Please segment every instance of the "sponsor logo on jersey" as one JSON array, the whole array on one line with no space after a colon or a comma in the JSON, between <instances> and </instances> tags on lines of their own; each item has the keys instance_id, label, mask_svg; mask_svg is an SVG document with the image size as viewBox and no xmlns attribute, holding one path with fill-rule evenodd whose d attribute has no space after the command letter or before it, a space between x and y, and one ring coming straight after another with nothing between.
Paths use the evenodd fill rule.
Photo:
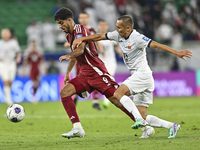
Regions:
<instances>
[{"instance_id":1,"label":"sponsor logo on jersey","mask_svg":"<svg viewBox=\"0 0 200 150\"><path fill-rule=\"evenodd\" d=\"M77 39L83 36L81 35L83 34L80 34L76 35L76 37Z\"/></svg>"},{"instance_id":2,"label":"sponsor logo on jersey","mask_svg":"<svg viewBox=\"0 0 200 150\"><path fill-rule=\"evenodd\" d=\"M148 38L144 36L145 37L141 38L147 42L149 41L149 38Z\"/></svg>"}]
</instances>

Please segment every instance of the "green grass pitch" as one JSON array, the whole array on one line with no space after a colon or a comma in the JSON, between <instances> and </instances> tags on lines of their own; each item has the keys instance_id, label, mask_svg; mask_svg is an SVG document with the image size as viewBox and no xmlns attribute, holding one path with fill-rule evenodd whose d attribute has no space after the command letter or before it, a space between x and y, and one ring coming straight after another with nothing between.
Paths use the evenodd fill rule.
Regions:
<instances>
[{"instance_id":1,"label":"green grass pitch","mask_svg":"<svg viewBox=\"0 0 200 150\"><path fill-rule=\"evenodd\" d=\"M166 120L179 123L181 124L181 129L175 139L168 139L167 129L159 128L155 128L156 133L148 139L140 139L141 133L142 135L141 129L135 130L131 129L131 126L134 122L130 119L122 112L111 103L110 108L99 111L92 108L92 101L78 101L77 110L83 127L86 133L85 138L75 138L69 139L61 137L61 134L70 131L72 127L72 125L61 103L62 102L44 102L36 104L28 103L24 103L20 104L25 108L26 115L23 121L18 123L12 123L4 116L8 105L0 104L0 150L9 150L13 149L18 150L90 150L128 150L132 149L137 150L200 150L200 98L196 97L182 97L178 98L154 98L154 104L148 108L147 113L151 114Z\"/></svg>"}]
</instances>

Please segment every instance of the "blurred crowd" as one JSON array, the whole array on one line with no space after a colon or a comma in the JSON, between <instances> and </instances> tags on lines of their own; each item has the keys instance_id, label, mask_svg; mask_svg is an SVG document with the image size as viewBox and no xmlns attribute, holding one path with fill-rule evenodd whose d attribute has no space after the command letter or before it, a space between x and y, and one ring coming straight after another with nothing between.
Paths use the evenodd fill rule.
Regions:
<instances>
[{"instance_id":1,"label":"blurred crowd","mask_svg":"<svg viewBox=\"0 0 200 150\"><path fill-rule=\"evenodd\" d=\"M134 28L148 37L153 39L164 44L172 44L172 47L179 50L181 45L184 40L200 40L200 0L72 0L58 0L57 4L52 10L52 17L59 8L63 7L67 7L71 9L74 13L74 19L77 24L78 22L78 16L80 12L86 12L90 17L89 25L98 31L97 29L98 21L103 20L107 22L109 26L109 31L116 30L115 23L118 17L122 15L129 15L133 18L134 22ZM32 20L26 30L26 33L28 38L28 42L34 39L43 47L48 50L55 50L56 45L60 45L62 46L65 41L65 34L60 30L56 24L51 21L52 19L47 18L44 23L40 23L36 20Z\"/></svg>"}]
</instances>

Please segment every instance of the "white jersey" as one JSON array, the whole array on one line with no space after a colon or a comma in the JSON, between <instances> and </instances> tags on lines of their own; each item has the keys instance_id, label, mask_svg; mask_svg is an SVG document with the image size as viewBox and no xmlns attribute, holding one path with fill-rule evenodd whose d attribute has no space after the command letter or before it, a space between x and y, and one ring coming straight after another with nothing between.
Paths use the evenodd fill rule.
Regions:
<instances>
[{"instance_id":1,"label":"white jersey","mask_svg":"<svg viewBox=\"0 0 200 150\"><path fill-rule=\"evenodd\" d=\"M112 40L116 40L114 41L118 42L120 48L123 54L123 58L124 62L131 73L132 74L135 70L140 71L151 72L151 70L149 66L148 65L146 57L146 47L148 47L152 40L148 38L142 34L138 33L136 30L132 30L132 31L128 38L121 37L117 31L110 32L106 33L106 38Z\"/></svg>"},{"instance_id":2,"label":"white jersey","mask_svg":"<svg viewBox=\"0 0 200 150\"><path fill-rule=\"evenodd\" d=\"M12 39L8 41L0 40L0 62L4 64L7 64L16 63L15 58L17 53L20 52L20 48L18 42L16 40Z\"/></svg>"},{"instance_id":3,"label":"white jersey","mask_svg":"<svg viewBox=\"0 0 200 150\"><path fill-rule=\"evenodd\" d=\"M102 54L99 55L100 59L104 62L107 69L110 74L113 75L115 74L117 66L117 62L116 60L114 46L117 45L117 42L108 40L101 40L103 41L99 41L101 45L102 43L105 54L105 57L102 56Z\"/></svg>"},{"instance_id":4,"label":"white jersey","mask_svg":"<svg viewBox=\"0 0 200 150\"><path fill-rule=\"evenodd\" d=\"M123 58L125 63L127 67L130 71L131 72L131 76L126 79L122 84L126 85L129 89L131 95L134 95L134 103L138 106L143 106L148 107L150 103L151 105L153 102L153 95L152 93L154 89L154 81L150 67L148 65L146 57L146 47L148 47L152 40L134 30L132 30L132 31L128 38L125 38L121 37L117 31L110 32L106 33L106 37L109 39L117 41L123 54Z\"/></svg>"},{"instance_id":5,"label":"white jersey","mask_svg":"<svg viewBox=\"0 0 200 150\"><path fill-rule=\"evenodd\" d=\"M8 41L0 40L0 77L1 77L3 81L13 81L15 77L17 69L16 65L16 61L15 58L18 51L19 53L20 49L18 42L15 40L13 39Z\"/></svg>"}]
</instances>

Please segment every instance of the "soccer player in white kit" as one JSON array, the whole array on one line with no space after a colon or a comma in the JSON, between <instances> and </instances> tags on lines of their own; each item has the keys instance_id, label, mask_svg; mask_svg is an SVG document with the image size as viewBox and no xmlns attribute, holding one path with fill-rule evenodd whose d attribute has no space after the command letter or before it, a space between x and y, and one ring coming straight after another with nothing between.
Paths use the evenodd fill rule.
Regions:
<instances>
[{"instance_id":1,"label":"soccer player in white kit","mask_svg":"<svg viewBox=\"0 0 200 150\"><path fill-rule=\"evenodd\" d=\"M105 40L109 39L118 42L118 43L123 54L123 58L126 65L129 70L130 70L131 76L125 80L122 84L116 91L114 95L121 103L125 105L129 105L128 101L130 100L129 95L134 95L134 102L143 118L147 121L150 126L143 127L142 129L143 133L141 138L147 138L155 132L152 127L162 127L168 129L169 134L169 138L175 138L180 127L179 123L174 123L167 121L161 119L155 116L151 115L146 115L146 110L149 105L153 103L153 97L152 93L154 89L154 81L150 67L148 65L146 57L146 47L155 48L153 49L161 50L172 53L180 58L186 60L185 56L191 58L192 54L191 51L187 50L178 51L171 48L165 45L156 42L137 32L133 27L133 20L127 15L119 17L116 23L117 29L116 31L105 33L107 34L98 34L85 37L81 37L74 41L73 47L79 46L82 41L94 41Z\"/></svg>"},{"instance_id":2,"label":"soccer player in white kit","mask_svg":"<svg viewBox=\"0 0 200 150\"><path fill-rule=\"evenodd\" d=\"M0 76L3 81L4 85L5 101L8 105L10 105L14 102L12 102L10 94L11 94L11 85L16 75L17 69L17 63L20 63L21 59L21 55L20 48L18 42L14 39L10 39L11 37L11 33L9 29L2 29L1 34L2 39L0 41ZM17 58L16 56L17 54Z\"/></svg>"},{"instance_id":3,"label":"soccer player in white kit","mask_svg":"<svg viewBox=\"0 0 200 150\"><path fill-rule=\"evenodd\" d=\"M103 46L103 49L105 54L104 55L100 54L99 53L99 58L104 62L107 69L111 76L112 74L113 78L116 72L117 66L117 62L115 54L115 50L119 56L119 57L123 57L122 54L122 53L117 43L117 42L109 40L103 40L98 42ZM100 34L104 34L108 32L108 27L109 29L107 22L103 20L99 21L98 27ZM103 105L106 109L110 103L110 101L105 97L104 97L103 101Z\"/></svg>"}]
</instances>

